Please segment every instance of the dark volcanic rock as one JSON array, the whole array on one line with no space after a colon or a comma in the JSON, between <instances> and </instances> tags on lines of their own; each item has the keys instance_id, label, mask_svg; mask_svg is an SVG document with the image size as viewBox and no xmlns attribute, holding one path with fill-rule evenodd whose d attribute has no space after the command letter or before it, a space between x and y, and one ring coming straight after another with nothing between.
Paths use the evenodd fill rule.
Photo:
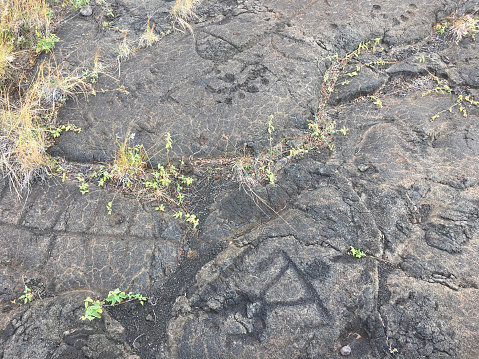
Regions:
<instances>
[{"instance_id":1,"label":"dark volcanic rock","mask_svg":"<svg viewBox=\"0 0 479 359\"><path fill-rule=\"evenodd\" d=\"M64 27L78 26L89 33L80 45L85 50L96 47L106 64L111 63L112 76L101 76L98 86L107 91L90 97L88 102L72 103L61 108L60 119L82 128L81 134L64 133L50 152L76 161L87 162L112 159L117 141L135 135L132 145L141 143L151 152L154 161L161 161L165 133L170 132L174 142L176 156L214 156L242 149L245 142L266 146L268 118L272 113L275 117L275 127L284 129L274 135L285 137L294 133L291 129L298 123L305 122L317 105L320 80L325 67L316 60L338 52L343 54L354 49L358 43L373 38L387 38L391 44L421 40L427 36L439 10L446 10L441 4L424 1L409 4L392 1L374 6L367 2L320 2L298 1L291 3L272 1L242 2L219 5L214 2L204 2L198 7L199 20L194 37L175 33L118 65L115 60L115 50L111 44L122 40L115 34L100 32L76 19L74 24L68 23ZM351 84L351 89L339 96L338 100L348 100L357 96L371 93L386 81L384 75L370 74L366 68L364 77L368 81ZM112 24L122 29L121 25L131 27L135 18L125 10L131 7L130 1L119 1L118 18ZM69 46L77 46L78 40L66 29L60 28L59 33L66 36ZM76 52L68 61L89 62L81 54ZM131 41L141 36L136 27ZM163 1L155 1L160 10L165 5ZM165 26L165 21L158 18L159 26ZM136 11L148 11L140 6Z\"/></svg>"},{"instance_id":2,"label":"dark volcanic rock","mask_svg":"<svg viewBox=\"0 0 479 359\"><path fill-rule=\"evenodd\" d=\"M74 292L38 301L34 301L28 308L24 307L9 313L2 318L2 322L9 320L10 324L1 331L0 351L4 359L31 358L125 358L131 358L132 350L123 343L125 339L124 328L106 313L101 321L93 322L78 328L78 318L82 315L83 299L92 294L88 292Z\"/></svg>"},{"instance_id":3,"label":"dark volcanic rock","mask_svg":"<svg viewBox=\"0 0 479 359\"><path fill-rule=\"evenodd\" d=\"M170 322L169 329L168 354L164 357L198 358L203 357L227 358L233 355L244 358L253 356L259 351L268 358L281 358L286 355L296 357L302 355L330 356L341 348L338 338L350 323L365 321L375 302L374 293L368 289L374 280L376 268L374 260L363 263L343 256L334 249L320 246L307 246L291 236L279 237L270 235L254 248L243 249L231 248L203 269L197 276L197 284L188 299L183 297L178 299L173 310L177 313L177 318ZM360 324L355 330L363 332ZM320 257L322 262L331 264L325 265L318 261ZM195 336L195 340L183 340ZM342 286L334 285L340 280ZM193 333L203 333L199 337Z\"/></svg>"},{"instance_id":4,"label":"dark volcanic rock","mask_svg":"<svg viewBox=\"0 0 479 359\"><path fill-rule=\"evenodd\" d=\"M112 4L109 29L100 28L102 8L92 3L92 17L75 16L59 26L55 58L68 70L91 66L97 52L104 69L96 85L96 95L67 101L58 112L58 121L82 127L81 133L64 132L48 152L80 163L113 159L118 141L147 148L152 166L166 161L165 134L170 133L174 143L169 158L210 160L212 177L192 168L197 182L185 198L185 206L192 206L202 219L196 234L172 217L173 210L155 211L156 205L140 202L137 197L119 194L116 189L92 186L89 193L81 195L74 180L59 183L54 179L33 185L28 196L20 201L4 179L0 185L0 358L340 358L348 346L351 358L479 358L478 282L479 158L479 107L464 100L466 95L478 101L478 41L466 36L456 45L451 33L433 34L432 25L452 12L477 14L478 1L346 1L274 0L202 1L192 22L193 35L174 31L149 48L137 47L149 17L159 35L172 27L168 16L172 1L117 0ZM275 165L276 182L265 186L234 182L225 153L252 159L270 147L268 122L273 115L272 145L282 143L284 154L307 143L308 123L317 111L324 73L334 59L355 50L360 42L379 37L378 51L363 53L343 68L325 111L343 133L336 133L330 148L309 148L303 159L281 158ZM117 287L150 296L144 307L135 302L106 309L101 321L80 322L85 297L102 298ZM125 33L134 53L118 62L116 50ZM18 303L26 284L33 291L33 301L23 306ZM355 258L348 253L352 247L366 252L364 258ZM106 207L112 201L112 214Z\"/></svg>"}]
</instances>

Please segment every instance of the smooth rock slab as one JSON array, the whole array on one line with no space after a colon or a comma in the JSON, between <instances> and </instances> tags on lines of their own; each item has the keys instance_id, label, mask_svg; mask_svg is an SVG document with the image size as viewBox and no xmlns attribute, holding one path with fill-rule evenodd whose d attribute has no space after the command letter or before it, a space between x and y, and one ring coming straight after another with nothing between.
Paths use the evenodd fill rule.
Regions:
<instances>
[{"instance_id":1,"label":"smooth rock slab","mask_svg":"<svg viewBox=\"0 0 479 359\"><path fill-rule=\"evenodd\" d=\"M325 66L320 60L336 53L342 55L355 49L359 43L374 38L380 38L391 44L422 40L429 34L438 12L450 10L448 6L423 0L410 4L389 1L375 5L368 1L351 2L343 1L332 3L320 1L278 2L280 1L252 1L224 2L201 2L196 10L199 17L193 26L195 36L174 33L162 39L153 47L139 50L136 55L118 65L115 60L115 45L122 40L118 34L107 32L97 32L87 23L88 40L77 43L83 49L82 54L76 54L77 49L66 50L59 49L64 58L69 58L69 50L84 62L93 62L97 46L104 63L110 65L109 76L100 76L97 87L103 89L87 101L71 102L60 109L59 118L61 122L74 124L82 129L81 133L63 133L50 150L51 154L82 162L103 161L113 159L117 141L123 141L134 135L131 146L142 144L147 149L153 165L165 160L164 137L169 131L174 143L171 155L179 158L217 156L244 150L245 144L257 153L267 148L269 136L267 132L269 116L274 114L275 139L298 135L316 110ZM137 41L145 24L140 15L146 18L153 5L143 4L135 8L130 1L118 1L118 15L112 25L122 29L126 27L132 30L130 42ZM371 74L369 81L357 84L357 88L339 96L342 101L347 101L360 94L370 94L386 81L387 76ZM67 26L59 30L67 38L72 37ZM164 11L165 2L156 1L158 12ZM165 26L165 18L154 16L159 26ZM84 58L90 52L91 59Z\"/></svg>"}]
</instances>

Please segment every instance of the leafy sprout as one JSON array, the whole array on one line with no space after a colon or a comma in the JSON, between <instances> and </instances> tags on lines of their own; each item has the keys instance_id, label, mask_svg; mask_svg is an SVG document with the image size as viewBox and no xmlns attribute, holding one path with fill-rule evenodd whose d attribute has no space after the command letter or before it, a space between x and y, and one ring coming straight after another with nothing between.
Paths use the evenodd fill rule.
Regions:
<instances>
[{"instance_id":1,"label":"leafy sprout","mask_svg":"<svg viewBox=\"0 0 479 359\"><path fill-rule=\"evenodd\" d=\"M361 258L365 256L366 256L365 252L360 249L357 249L352 246L350 246L349 253L352 256L360 259Z\"/></svg>"}]
</instances>

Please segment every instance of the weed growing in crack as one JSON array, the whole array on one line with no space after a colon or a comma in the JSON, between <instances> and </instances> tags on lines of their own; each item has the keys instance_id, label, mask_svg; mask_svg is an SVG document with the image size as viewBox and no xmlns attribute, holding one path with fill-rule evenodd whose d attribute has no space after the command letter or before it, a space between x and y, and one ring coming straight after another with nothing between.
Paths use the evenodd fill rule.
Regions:
<instances>
[{"instance_id":1,"label":"weed growing in crack","mask_svg":"<svg viewBox=\"0 0 479 359\"><path fill-rule=\"evenodd\" d=\"M76 127L75 125L67 124L68 125L63 125L55 127L53 126L48 127L48 129L53 136L55 138L59 137L62 132L66 132L70 131L79 133L81 132L81 128Z\"/></svg>"},{"instance_id":2,"label":"weed growing in crack","mask_svg":"<svg viewBox=\"0 0 479 359\"><path fill-rule=\"evenodd\" d=\"M125 188L137 183L139 179L144 177L147 164L147 155L142 145L138 145L134 147L128 147L126 139L123 143L118 143L118 147L116 153L112 168L110 172L111 178L115 180L119 185Z\"/></svg>"},{"instance_id":3,"label":"weed growing in crack","mask_svg":"<svg viewBox=\"0 0 479 359\"><path fill-rule=\"evenodd\" d=\"M246 151L244 151L244 155L236 159L232 164L232 171L235 175L237 181L240 185L244 185L248 187L255 186L266 180L271 184L275 184L276 180L277 180L273 170L273 166L276 159L277 159L275 154L276 150L272 145L272 132L274 128L272 125L272 117L270 117L270 121L268 131L270 135L270 147L267 153L263 153L257 157L246 155Z\"/></svg>"},{"instance_id":4,"label":"weed growing in crack","mask_svg":"<svg viewBox=\"0 0 479 359\"><path fill-rule=\"evenodd\" d=\"M98 179L97 185L100 187L103 187L104 185L111 177L110 173L104 168L106 167L102 165L91 174L91 178Z\"/></svg>"},{"instance_id":5,"label":"weed growing in crack","mask_svg":"<svg viewBox=\"0 0 479 359\"><path fill-rule=\"evenodd\" d=\"M445 86L438 86L433 89L428 89L426 92L422 93L422 95L423 97L428 95L434 92L442 94L449 93L449 95L452 91L452 89L447 85L443 85Z\"/></svg>"},{"instance_id":6,"label":"weed growing in crack","mask_svg":"<svg viewBox=\"0 0 479 359\"><path fill-rule=\"evenodd\" d=\"M79 184L78 186L82 195L88 193L90 185L86 181L85 175L82 173L78 173L76 177L76 178L79 182Z\"/></svg>"},{"instance_id":7,"label":"weed growing in crack","mask_svg":"<svg viewBox=\"0 0 479 359\"><path fill-rule=\"evenodd\" d=\"M381 99L378 97L373 95L369 95L371 96L367 96L373 101L374 106L375 104L377 108L383 108L383 105Z\"/></svg>"},{"instance_id":8,"label":"weed growing in crack","mask_svg":"<svg viewBox=\"0 0 479 359\"><path fill-rule=\"evenodd\" d=\"M479 108L479 101L475 101L472 96L468 95L467 96L459 95L455 103L454 103L448 108L439 112L432 116L430 120L431 122L437 119L442 114L446 112L452 112L452 111L455 107L459 106L458 109L460 113L463 117L467 117L467 107L471 107L474 106Z\"/></svg>"},{"instance_id":9,"label":"weed growing in crack","mask_svg":"<svg viewBox=\"0 0 479 359\"><path fill-rule=\"evenodd\" d=\"M431 122L439 118L442 113L448 112L452 112L454 108L458 108L459 112L463 117L467 117L467 108L470 108L474 106L479 108L479 101L474 100L474 98L470 95L465 95L459 94L455 102L446 109L440 111L431 117L430 120ZM422 96L426 96L435 93L443 95L448 94L452 94L456 91L447 84L441 84L440 80L437 76L433 76L433 79L437 82L437 86L422 93Z\"/></svg>"},{"instance_id":10,"label":"weed growing in crack","mask_svg":"<svg viewBox=\"0 0 479 359\"><path fill-rule=\"evenodd\" d=\"M140 38L139 43L139 47L150 47L160 39L160 36L158 35L154 32L154 28L155 24L153 23L150 27L150 18L148 15L148 19L146 29L144 33Z\"/></svg>"},{"instance_id":11,"label":"weed growing in crack","mask_svg":"<svg viewBox=\"0 0 479 359\"><path fill-rule=\"evenodd\" d=\"M33 301L34 296L30 288L26 285L25 286L23 294L24 292L24 294L17 299L22 300L23 300L24 304L26 304L29 302Z\"/></svg>"},{"instance_id":12,"label":"weed growing in crack","mask_svg":"<svg viewBox=\"0 0 479 359\"><path fill-rule=\"evenodd\" d=\"M320 145L327 145L333 150L332 138L334 134L339 132L335 130L336 123L329 118L326 112L327 104L334 90L337 81L346 65L354 58L365 52L374 52L380 45L380 38L367 41L359 44L358 48L354 51L340 58L337 54L326 59L332 62L323 76L323 80L321 88L318 109L316 114L309 124L309 128L311 131L310 138L310 142ZM362 65L356 65L356 71L347 74L350 77L358 76L362 66L370 66L374 63L369 63ZM383 64L383 61L379 60L373 64ZM347 129L344 129L340 132L346 133ZM349 82L343 82L344 85Z\"/></svg>"},{"instance_id":13,"label":"weed growing in crack","mask_svg":"<svg viewBox=\"0 0 479 359\"><path fill-rule=\"evenodd\" d=\"M193 178L186 176L182 173L183 161L178 167L170 163L168 158L166 165L158 164L156 170L146 168L149 160L146 150L140 145L129 147L128 139L118 145L113 163L108 166L98 166L90 175L79 173L75 176L82 195L90 191L90 185L94 183L99 187L103 187L108 183L115 185L120 192L135 194L141 200L157 203L154 210L165 211L167 204L174 208L179 208L185 221L195 230L199 223L197 217L193 214L188 213L185 207L185 191L193 182ZM168 157L169 152L172 148L172 141L171 136L168 132L165 137L165 149ZM105 205L109 214L113 213L113 200Z\"/></svg>"},{"instance_id":14,"label":"weed growing in crack","mask_svg":"<svg viewBox=\"0 0 479 359\"><path fill-rule=\"evenodd\" d=\"M349 254L354 257L359 259L365 256L366 256L365 252L360 249L356 249L352 246L351 245L348 254Z\"/></svg>"},{"instance_id":15,"label":"weed growing in crack","mask_svg":"<svg viewBox=\"0 0 479 359\"><path fill-rule=\"evenodd\" d=\"M133 301L138 300L141 305L148 299L141 294L132 292L126 293L118 288L109 292L108 297L101 301L97 300L94 301L91 297L87 297L84 302L85 302L85 314L79 319L92 321L96 318L101 318L101 314L103 313L103 307L108 306L113 306L122 304ZM107 301L110 304L106 304Z\"/></svg>"}]
</instances>

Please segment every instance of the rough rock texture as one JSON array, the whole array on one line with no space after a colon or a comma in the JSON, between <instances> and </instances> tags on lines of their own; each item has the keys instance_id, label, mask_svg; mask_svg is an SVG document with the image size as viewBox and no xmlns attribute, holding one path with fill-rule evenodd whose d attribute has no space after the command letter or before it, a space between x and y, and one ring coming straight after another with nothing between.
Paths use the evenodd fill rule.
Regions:
<instances>
[{"instance_id":1,"label":"rough rock texture","mask_svg":"<svg viewBox=\"0 0 479 359\"><path fill-rule=\"evenodd\" d=\"M71 18L59 27L55 58L66 69L91 65L97 52L106 72L99 77L96 96L68 101L59 111L59 121L82 127L81 133L63 132L49 152L76 162L104 161L113 158L117 142L130 138L129 145L143 144L149 151L152 165L165 162L164 135L170 131L173 141L172 159L256 155L269 147L268 121L273 114L273 144L288 136L300 143L318 106L323 76L336 55L342 56L354 50L361 41L379 37L378 50L352 59L339 78L325 111L346 134L336 133L332 150L321 147L294 161L285 157L275 165L277 183L249 188L230 181L232 175L216 178L194 171L196 182L186 200L201 220L198 233L189 232L169 211L162 212L132 196L121 195L113 188L93 187L83 196L72 179L60 184L55 178L36 184L21 202L5 181L0 184L0 358L342 358L341 348L350 346L352 358L479 358L478 281L479 165L479 107L457 102L460 95L478 98L478 41L467 36L455 45L451 34L435 35L431 26L454 10L459 14L478 12L479 1L334 1L204 0L196 9L197 18L192 23L194 35L175 31L150 48L141 48L119 63L115 52L127 29L127 38L136 48L150 14L158 32L169 30L168 12L173 2L117 0L110 5L114 15L108 30L100 26L104 9L92 4L93 16ZM80 322L85 297L102 298L116 287L144 293L151 299L143 307L135 302L105 310L102 320ZM26 285L33 290L35 300L24 306L17 302ZM347 254L351 246L366 251L367 257L359 259ZM455 90L444 94L435 88L446 84ZM106 207L113 202L111 215Z\"/></svg>"},{"instance_id":2,"label":"rough rock texture","mask_svg":"<svg viewBox=\"0 0 479 359\"><path fill-rule=\"evenodd\" d=\"M114 75L100 78L99 87L109 91L101 96L90 97L88 103L79 104L73 102L63 108L60 115L64 120L83 128L80 134L65 133L50 152L77 161L103 160L112 158L116 140L135 134L133 144L143 144L155 155L163 149L164 135L169 131L174 141L174 148L178 156L214 156L242 149L245 142L254 148L266 144L268 118L274 114L278 130L276 136L296 136L298 126L304 124L316 110L322 73L325 69L317 60L337 52L341 54L351 51L362 41L379 37L389 44L419 41L429 35L439 13L454 10L453 3L446 5L441 2L417 1L413 3L390 1L377 6L368 1L334 1L230 1L224 2L206 1L197 8L198 23L194 28L194 36L176 33L163 39L153 47L139 52L118 66L116 61L115 44L121 41L123 34L99 32L93 24L83 25L86 19L78 18L72 20L59 29L59 35L69 48L74 46L81 48L65 57L63 50L56 60L67 59L69 65L90 61L83 57L96 48L106 63L118 68ZM133 1L118 1L116 16L112 25L122 30L130 30L128 37L132 41L140 36L146 23L146 14L155 9L154 19L160 28L167 26L167 13L161 13L169 6L162 1L152 1L147 5ZM360 94L370 93L386 80L384 74L361 85ZM145 18L139 21L140 14L144 14ZM153 160L162 161L156 155Z\"/></svg>"},{"instance_id":3,"label":"rough rock texture","mask_svg":"<svg viewBox=\"0 0 479 359\"><path fill-rule=\"evenodd\" d=\"M125 329L107 314L100 320L78 328L77 321L83 310L82 300L91 292L72 292L33 302L28 308L23 307L6 314L2 319L2 327L0 349L2 353L2 358L57 358L116 358L133 359L133 351L125 343Z\"/></svg>"}]
</instances>

